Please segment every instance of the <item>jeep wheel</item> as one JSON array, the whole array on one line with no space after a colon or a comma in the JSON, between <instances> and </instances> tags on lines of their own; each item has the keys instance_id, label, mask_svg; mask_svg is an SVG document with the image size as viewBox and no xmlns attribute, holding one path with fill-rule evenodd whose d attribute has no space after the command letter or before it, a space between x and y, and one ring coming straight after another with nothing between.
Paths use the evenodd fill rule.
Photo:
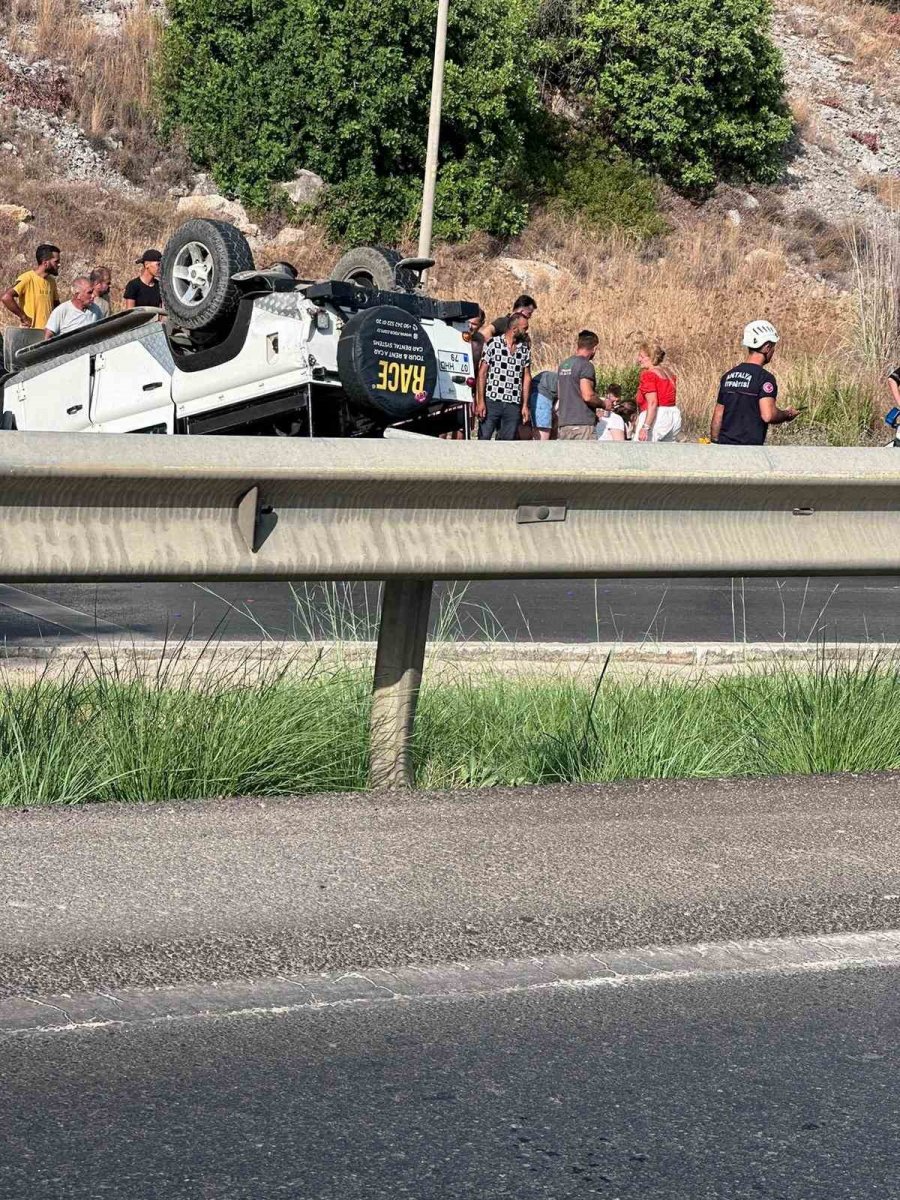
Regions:
<instances>
[{"instance_id":1,"label":"jeep wheel","mask_svg":"<svg viewBox=\"0 0 900 1200\"><path fill-rule=\"evenodd\" d=\"M236 312L241 296L230 278L236 273L254 269L253 257L246 239L233 225L225 222L196 218L179 227L166 245L161 272L161 288L164 305L173 323L190 330L206 330L226 323Z\"/></svg>"},{"instance_id":2,"label":"jeep wheel","mask_svg":"<svg viewBox=\"0 0 900 1200\"><path fill-rule=\"evenodd\" d=\"M398 279L397 264L404 258L398 250L377 246L365 246L352 249L342 256L333 269L329 278L333 280L354 282L360 286L383 291L413 291L417 281L414 272L406 270L400 271Z\"/></svg>"}]
</instances>

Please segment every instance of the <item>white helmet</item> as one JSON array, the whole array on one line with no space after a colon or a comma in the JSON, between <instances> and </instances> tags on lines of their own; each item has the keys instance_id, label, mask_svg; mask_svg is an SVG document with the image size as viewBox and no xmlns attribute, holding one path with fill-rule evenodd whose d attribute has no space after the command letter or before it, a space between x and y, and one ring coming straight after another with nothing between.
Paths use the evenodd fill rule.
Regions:
<instances>
[{"instance_id":1,"label":"white helmet","mask_svg":"<svg viewBox=\"0 0 900 1200\"><path fill-rule=\"evenodd\" d=\"M767 343L778 344L780 338L774 326L765 319L752 322L746 326L743 336L743 347L752 350L758 350Z\"/></svg>"}]
</instances>

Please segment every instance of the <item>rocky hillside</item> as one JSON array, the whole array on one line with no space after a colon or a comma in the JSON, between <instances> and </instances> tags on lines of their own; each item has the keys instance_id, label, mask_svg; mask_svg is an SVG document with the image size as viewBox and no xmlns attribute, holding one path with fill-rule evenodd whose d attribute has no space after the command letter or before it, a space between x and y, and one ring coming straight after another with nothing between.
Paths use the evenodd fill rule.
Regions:
<instances>
[{"instance_id":1,"label":"rocky hillside","mask_svg":"<svg viewBox=\"0 0 900 1200\"><path fill-rule=\"evenodd\" d=\"M829 222L861 221L885 228L900 202L900 17L872 4L830 0L804 4L780 2L774 32L785 59L792 107L797 125L797 141L778 195L787 210L811 209Z\"/></svg>"},{"instance_id":2,"label":"rocky hillside","mask_svg":"<svg viewBox=\"0 0 900 1200\"><path fill-rule=\"evenodd\" d=\"M120 108L145 100L150 68L145 51L156 46L157 32L150 32L162 13L164 0L0 0L0 13L8 30L0 41L0 185L15 160L27 161L40 141L45 171L62 180L89 183L110 193L132 197L141 193L175 203L191 192L214 192L205 176L194 176L180 153L149 145L148 126L122 129L108 97L96 95L96 62L102 62L100 85L121 89ZM900 18L875 4L850 0L810 0L809 4L777 0L774 36L784 55L797 135L781 185L756 196L788 213L812 212L828 222L860 221L882 225L893 216L900 178ZM730 218L733 223L753 201L739 199ZM141 146L128 146L138 132Z\"/></svg>"}]
</instances>

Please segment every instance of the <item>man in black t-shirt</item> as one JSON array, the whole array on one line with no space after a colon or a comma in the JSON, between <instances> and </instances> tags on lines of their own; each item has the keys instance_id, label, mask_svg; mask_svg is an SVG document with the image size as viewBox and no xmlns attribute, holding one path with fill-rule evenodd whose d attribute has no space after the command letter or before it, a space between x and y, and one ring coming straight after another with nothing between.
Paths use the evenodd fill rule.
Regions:
<instances>
[{"instance_id":1,"label":"man in black t-shirt","mask_svg":"<svg viewBox=\"0 0 900 1200\"><path fill-rule=\"evenodd\" d=\"M529 322L537 309L537 303L531 296L523 294L516 298L510 313L496 318L481 330L485 345L495 336L505 335L509 327L510 320L517 315L524 316Z\"/></svg>"},{"instance_id":2,"label":"man in black t-shirt","mask_svg":"<svg viewBox=\"0 0 900 1200\"><path fill-rule=\"evenodd\" d=\"M125 310L141 307L163 308L159 282L162 255L159 250L147 249L137 262L142 268L139 275L127 283L123 295Z\"/></svg>"},{"instance_id":3,"label":"man in black t-shirt","mask_svg":"<svg viewBox=\"0 0 900 1200\"><path fill-rule=\"evenodd\" d=\"M773 325L766 321L754 321L745 328L743 343L748 352L745 360L723 376L712 420L710 436L713 443L732 445L764 445L769 426L794 421L799 411L794 408L779 409L776 404L778 391L776 378L767 369L780 339Z\"/></svg>"}]
</instances>

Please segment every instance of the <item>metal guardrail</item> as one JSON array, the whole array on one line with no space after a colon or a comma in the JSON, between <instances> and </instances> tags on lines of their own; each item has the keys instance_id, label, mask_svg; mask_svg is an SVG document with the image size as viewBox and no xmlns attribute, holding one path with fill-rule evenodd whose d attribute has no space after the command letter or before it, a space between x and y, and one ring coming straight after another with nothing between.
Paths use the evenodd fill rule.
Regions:
<instances>
[{"instance_id":1,"label":"metal guardrail","mask_svg":"<svg viewBox=\"0 0 900 1200\"><path fill-rule=\"evenodd\" d=\"M406 786L410 780L409 747L426 641L433 579L899 573L896 532L900 523L900 457L871 450L557 443L507 445L373 441L65 435L11 434L0 440L0 579L31 580L385 580L372 721L372 779L377 785Z\"/></svg>"}]
</instances>

